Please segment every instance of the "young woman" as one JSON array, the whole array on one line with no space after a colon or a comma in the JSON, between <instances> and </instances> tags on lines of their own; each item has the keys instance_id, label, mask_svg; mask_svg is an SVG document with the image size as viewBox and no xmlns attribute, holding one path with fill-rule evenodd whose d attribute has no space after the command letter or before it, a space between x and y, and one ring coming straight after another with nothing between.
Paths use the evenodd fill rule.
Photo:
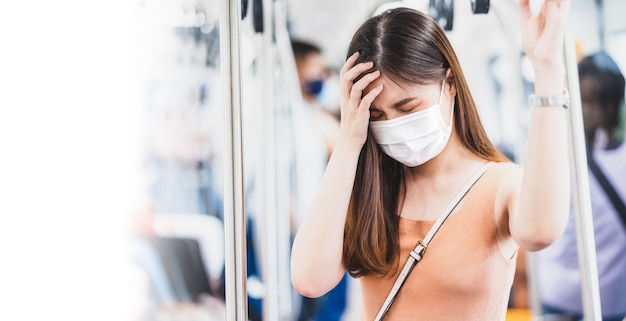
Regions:
<instances>
[{"instance_id":1,"label":"young woman","mask_svg":"<svg viewBox=\"0 0 626 321\"><path fill-rule=\"evenodd\" d=\"M346 271L360 279L363 293L363 320L373 320L410 252L423 237L468 179L488 162L494 163L472 188L435 236L423 258L410 274L384 320L504 320L518 248L533 251L542 249L559 237L567 222L569 202L569 177L566 132L566 112L560 103L537 104L533 108L524 169L507 161L487 138L456 56L442 29L428 16L411 9L400 8L388 11L365 22L355 34L349 48L349 56L341 73L341 132L313 205L298 232L292 250L292 281L296 289L305 296L317 297L332 289ZM547 0L533 18L528 0L521 0L523 46L535 69L535 94L540 102L564 101L562 49L563 29L570 1Z\"/></svg>"}]
</instances>

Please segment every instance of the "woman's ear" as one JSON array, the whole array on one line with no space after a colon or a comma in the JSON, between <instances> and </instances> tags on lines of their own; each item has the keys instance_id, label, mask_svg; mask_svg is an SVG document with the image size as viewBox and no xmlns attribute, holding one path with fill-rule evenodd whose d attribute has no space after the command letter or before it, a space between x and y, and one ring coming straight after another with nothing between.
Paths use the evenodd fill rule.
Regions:
<instances>
[{"instance_id":1,"label":"woman's ear","mask_svg":"<svg viewBox=\"0 0 626 321\"><path fill-rule=\"evenodd\" d=\"M451 68L448 68L446 72L446 82L449 86L449 91L450 97L455 97L457 92L456 83Z\"/></svg>"}]
</instances>

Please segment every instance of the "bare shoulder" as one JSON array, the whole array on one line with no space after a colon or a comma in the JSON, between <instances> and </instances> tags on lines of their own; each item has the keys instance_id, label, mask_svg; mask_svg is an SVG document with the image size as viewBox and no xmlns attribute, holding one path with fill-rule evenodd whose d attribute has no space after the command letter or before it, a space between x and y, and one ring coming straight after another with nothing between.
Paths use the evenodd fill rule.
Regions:
<instances>
[{"instance_id":1,"label":"bare shoulder","mask_svg":"<svg viewBox=\"0 0 626 321\"><path fill-rule=\"evenodd\" d=\"M500 167L503 175L500 181L498 189L498 193L507 195L510 193L514 193L520 189L524 170L522 166L518 164L511 162L507 162L495 164Z\"/></svg>"}]
</instances>

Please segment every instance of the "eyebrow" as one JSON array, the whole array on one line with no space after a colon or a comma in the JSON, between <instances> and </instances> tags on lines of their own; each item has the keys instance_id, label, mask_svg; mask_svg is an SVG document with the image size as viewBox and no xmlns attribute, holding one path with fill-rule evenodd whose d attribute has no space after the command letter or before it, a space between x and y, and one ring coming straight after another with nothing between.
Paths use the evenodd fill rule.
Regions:
<instances>
[{"instance_id":1,"label":"eyebrow","mask_svg":"<svg viewBox=\"0 0 626 321\"><path fill-rule=\"evenodd\" d=\"M403 99L397 102L393 105L393 108L398 108L416 99L416 97L410 97Z\"/></svg>"},{"instance_id":2,"label":"eyebrow","mask_svg":"<svg viewBox=\"0 0 626 321\"><path fill-rule=\"evenodd\" d=\"M418 98L416 97L410 97L403 99L393 104L393 108L395 109L399 108L408 103ZM373 110L378 111L380 110L373 105L371 105L370 110Z\"/></svg>"}]
</instances>

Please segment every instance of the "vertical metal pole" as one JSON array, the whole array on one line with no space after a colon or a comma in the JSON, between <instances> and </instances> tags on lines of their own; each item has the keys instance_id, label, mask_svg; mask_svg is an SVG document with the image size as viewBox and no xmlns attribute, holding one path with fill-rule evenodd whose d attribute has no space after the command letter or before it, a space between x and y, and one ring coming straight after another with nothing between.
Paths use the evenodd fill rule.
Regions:
<instances>
[{"instance_id":1,"label":"vertical metal pole","mask_svg":"<svg viewBox=\"0 0 626 321\"><path fill-rule=\"evenodd\" d=\"M535 253L531 252L525 252L526 257L526 270L528 287L529 299L529 303L532 314L531 319L533 321L538 321L543 320L543 307L541 303L540 295L537 280L537 267L535 259Z\"/></svg>"},{"instance_id":2,"label":"vertical metal pole","mask_svg":"<svg viewBox=\"0 0 626 321\"><path fill-rule=\"evenodd\" d=\"M598 34L600 45L600 49L605 51L606 45L605 37L606 38L605 26L605 22L604 16L605 18L604 9L604 1L602 0L597 0L595 1L597 10L598 28L599 27Z\"/></svg>"},{"instance_id":3,"label":"vertical metal pole","mask_svg":"<svg viewBox=\"0 0 626 321\"><path fill-rule=\"evenodd\" d=\"M298 131L293 128L297 126L296 120L302 101L296 67L290 42L290 37L287 28L287 0L276 0L274 4L274 29L277 54L281 69L281 93L286 93L280 97L287 106L283 106L281 118L283 126L290 128L291 139L297 141L297 136ZM279 261L279 288L281 320L287 320L300 310L301 297L295 293L291 284L290 273L291 234L292 208L288 205L281 207L278 213L278 222L284 227L277 230L280 241L278 245ZM281 196L290 195L296 188L289 178L292 158L291 153L295 153L298 166L303 163L298 157L299 150L297 145L285 145L281 153L281 165L286 168L279 168L284 177L281 177Z\"/></svg>"},{"instance_id":4,"label":"vertical metal pole","mask_svg":"<svg viewBox=\"0 0 626 321\"><path fill-rule=\"evenodd\" d=\"M581 277L581 284L584 320L589 321L601 321L601 312L598 274L590 196L585 142L583 124L577 61L574 43L570 34L566 33L564 46L567 80L571 101L569 113L570 143L573 200L578 252L578 258Z\"/></svg>"},{"instance_id":5,"label":"vertical metal pole","mask_svg":"<svg viewBox=\"0 0 626 321\"><path fill-rule=\"evenodd\" d=\"M264 288L263 307L263 320L279 320L279 312L278 235L277 231L279 224L276 201L276 177L275 136L274 130L275 126L274 73L274 67L275 59L273 41L273 0L262 0L263 10L263 30L261 50L261 67L263 111L262 133L263 153L261 178L262 194L262 214L263 233L262 242L263 246L262 271Z\"/></svg>"},{"instance_id":6,"label":"vertical metal pole","mask_svg":"<svg viewBox=\"0 0 626 321\"><path fill-rule=\"evenodd\" d=\"M225 242L226 248L225 267L226 287L225 291L226 307L226 319L232 321L247 321L246 260L245 223L243 189L242 117L241 90L240 32L239 27L241 16L240 0L221 0L220 5L220 66L223 91L222 96L224 112L224 210Z\"/></svg>"}]
</instances>

